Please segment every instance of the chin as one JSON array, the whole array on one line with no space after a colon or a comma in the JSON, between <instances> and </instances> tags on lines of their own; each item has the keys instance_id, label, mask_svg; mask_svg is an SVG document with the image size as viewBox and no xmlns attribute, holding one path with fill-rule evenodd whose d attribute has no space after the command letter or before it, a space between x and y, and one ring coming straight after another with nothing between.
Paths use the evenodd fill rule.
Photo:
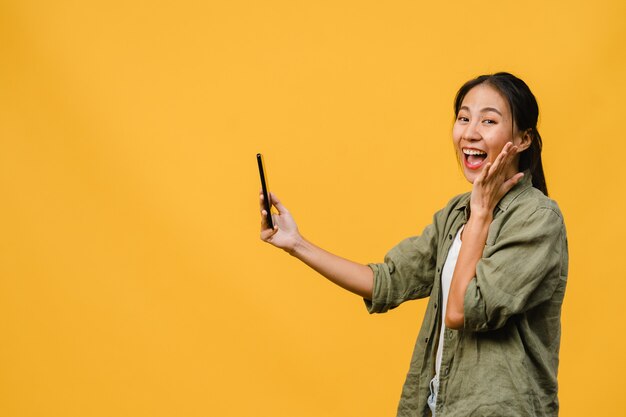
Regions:
<instances>
[{"instance_id":1,"label":"chin","mask_svg":"<svg viewBox=\"0 0 626 417\"><path fill-rule=\"evenodd\" d=\"M469 183L472 184L473 184L476 178L478 177L479 173L475 172L467 172L465 169L463 172L464 176Z\"/></svg>"}]
</instances>

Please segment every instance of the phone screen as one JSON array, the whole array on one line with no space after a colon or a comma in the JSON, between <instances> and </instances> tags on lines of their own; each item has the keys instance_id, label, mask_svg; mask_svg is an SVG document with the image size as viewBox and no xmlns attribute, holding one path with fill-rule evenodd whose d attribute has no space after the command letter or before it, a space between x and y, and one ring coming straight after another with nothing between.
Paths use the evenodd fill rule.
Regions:
<instances>
[{"instance_id":1,"label":"phone screen","mask_svg":"<svg viewBox=\"0 0 626 417\"><path fill-rule=\"evenodd\" d=\"M267 223L269 228L273 230L274 226L273 221L271 213L271 204L269 188L263 157L262 153L257 153L257 159L258 165L264 199L264 207L267 213Z\"/></svg>"}]
</instances>

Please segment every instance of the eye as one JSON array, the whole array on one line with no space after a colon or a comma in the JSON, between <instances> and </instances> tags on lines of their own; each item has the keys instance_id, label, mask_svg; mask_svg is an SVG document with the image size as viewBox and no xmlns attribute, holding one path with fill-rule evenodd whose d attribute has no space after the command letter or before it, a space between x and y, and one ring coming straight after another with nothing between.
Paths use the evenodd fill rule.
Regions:
<instances>
[{"instance_id":1,"label":"eye","mask_svg":"<svg viewBox=\"0 0 626 417\"><path fill-rule=\"evenodd\" d=\"M461 122L469 122L469 118L468 118L464 116L458 116L457 120Z\"/></svg>"},{"instance_id":2,"label":"eye","mask_svg":"<svg viewBox=\"0 0 626 417\"><path fill-rule=\"evenodd\" d=\"M496 124L496 121L491 119L486 119L482 121L484 122L483 123L490 125Z\"/></svg>"}]
</instances>

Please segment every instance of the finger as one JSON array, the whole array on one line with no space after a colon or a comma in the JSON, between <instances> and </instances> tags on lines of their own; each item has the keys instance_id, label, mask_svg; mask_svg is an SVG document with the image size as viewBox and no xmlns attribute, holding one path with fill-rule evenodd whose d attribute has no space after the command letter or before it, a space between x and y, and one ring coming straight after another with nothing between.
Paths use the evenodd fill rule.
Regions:
<instances>
[{"instance_id":1,"label":"finger","mask_svg":"<svg viewBox=\"0 0 626 417\"><path fill-rule=\"evenodd\" d=\"M508 142L503 148L496 158L493 164L494 166L494 171L498 171L499 170L501 166L505 165L506 160L509 154L508 150L509 150L511 142Z\"/></svg>"},{"instance_id":2,"label":"finger","mask_svg":"<svg viewBox=\"0 0 626 417\"><path fill-rule=\"evenodd\" d=\"M261 231L270 230L268 222L267 212L265 209L261 210ZM274 229L278 229L278 220L279 216L277 214L271 213L274 226Z\"/></svg>"},{"instance_id":3,"label":"finger","mask_svg":"<svg viewBox=\"0 0 626 417\"><path fill-rule=\"evenodd\" d=\"M503 187L503 194L505 194L517 184L521 179L524 175L524 173L519 172L509 179L504 182Z\"/></svg>"},{"instance_id":4,"label":"finger","mask_svg":"<svg viewBox=\"0 0 626 417\"><path fill-rule=\"evenodd\" d=\"M513 161L512 157L516 154L517 146L513 145L512 142L508 142L503 148L500 154L499 154L494 162L492 171L490 172L494 175L503 174Z\"/></svg>"},{"instance_id":5,"label":"finger","mask_svg":"<svg viewBox=\"0 0 626 417\"><path fill-rule=\"evenodd\" d=\"M489 173L492 166L492 162L487 162L478 176L474 182L474 185L481 184L487 177Z\"/></svg>"},{"instance_id":6,"label":"finger","mask_svg":"<svg viewBox=\"0 0 626 417\"><path fill-rule=\"evenodd\" d=\"M267 210L263 209L261 211L261 226L262 230L265 229L269 228ZM279 214L273 213L271 213L272 219L274 225L278 225L279 218L280 218Z\"/></svg>"},{"instance_id":7,"label":"finger","mask_svg":"<svg viewBox=\"0 0 626 417\"><path fill-rule=\"evenodd\" d=\"M482 171L479 176L479 179L482 181L487 178L487 177L492 166L492 164L491 163L487 163Z\"/></svg>"},{"instance_id":8,"label":"finger","mask_svg":"<svg viewBox=\"0 0 626 417\"><path fill-rule=\"evenodd\" d=\"M283 205L276 195L272 192L270 193L272 205L277 208L280 214L289 213L288 209Z\"/></svg>"},{"instance_id":9,"label":"finger","mask_svg":"<svg viewBox=\"0 0 626 417\"><path fill-rule=\"evenodd\" d=\"M261 231L260 236L261 240L265 241L269 241L278 231L278 228L276 227L273 229L268 229L270 228Z\"/></svg>"},{"instance_id":10,"label":"finger","mask_svg":"<svg viewBox=\"0 0 626 417\"><path fill-rule=\"evenodd\" d=\"M501 167L499 171L503 174L509 170L513 165L514 161L514 157L517 153L517 151L518 147L514 145L510 145L508 149L506 154L500 162L500 167Z\"/></svg>"},{"instance_id":11,"label":"finger","mask_svg":"<svg viewBox=\"0 0 626 417\"><path fill-rule=\"evenodd\" d=\"M265 209L265 198L262 192L259 196L260 200L260 207L261 209ZM269 197L270 203L274 202L273 201L273 199L270 192L270 199ZM272 204L269 205L271 210L271 206Z\"/></svg>"},{"instance_id":12,"label":"finger","mask_svg":"<svg viewBox=\"0 0 626 417\"><path fill-rule=\"evenodd\" d=\"M268 229L267 216L267 211L263 209L262 211L261 209L261 231Z\"/></svg>"},{"instance_id":13,"label":"finger","mask_svg":"<svg viewBox=\"0 0 626 417\"><path fill-rule=\"evenodd\" d=\"M506 153L503 159L503 163L508 163L516 153L517 149L517 145L516 147L512 142L508 142L504 148L503 151L507 152Z\"/></svg>"}]
</instances>

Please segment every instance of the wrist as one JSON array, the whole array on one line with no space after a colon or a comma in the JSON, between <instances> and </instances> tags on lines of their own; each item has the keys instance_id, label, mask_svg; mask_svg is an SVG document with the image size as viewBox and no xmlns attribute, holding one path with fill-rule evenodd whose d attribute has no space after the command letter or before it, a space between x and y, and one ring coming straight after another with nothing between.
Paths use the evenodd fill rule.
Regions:
<instances>
[{"instance_id":1,"label":"wrist","mask_svg":"<svg viewBox=\"0 0 626 417\"><path fill-rule=\"evenodd\" d=\"M285 251L289 253L290 255L295 257L298 258L302 251L305 246L306 242L306 241L302 236L298 234L294 241L293 245L290 247L285 248Z\"/></svg>"},{"instance_id":2,"label":"wrist","mask_svg":"<svg viewBox=\"0 0 626 417\"><path fill-rule=\"evenodd\" d=\"M483 212L477 211L479 212L471 212L470 216L467 222L466 229L472 229L477 231L480 230L488 230L493 220L493 213L489 212Z\"/></svg>"},{"instance_id":3,"label":"wrist","mask_svg":"<svg viewBox=\"0 0 626 417\"><path fill-rule=\"evenodd\" d=\"M473 220L471 221L482 223L490 223L493 219L493 212L488 210L472 210L469 218L468 221Z\"/></svg>"}]
</instances>

